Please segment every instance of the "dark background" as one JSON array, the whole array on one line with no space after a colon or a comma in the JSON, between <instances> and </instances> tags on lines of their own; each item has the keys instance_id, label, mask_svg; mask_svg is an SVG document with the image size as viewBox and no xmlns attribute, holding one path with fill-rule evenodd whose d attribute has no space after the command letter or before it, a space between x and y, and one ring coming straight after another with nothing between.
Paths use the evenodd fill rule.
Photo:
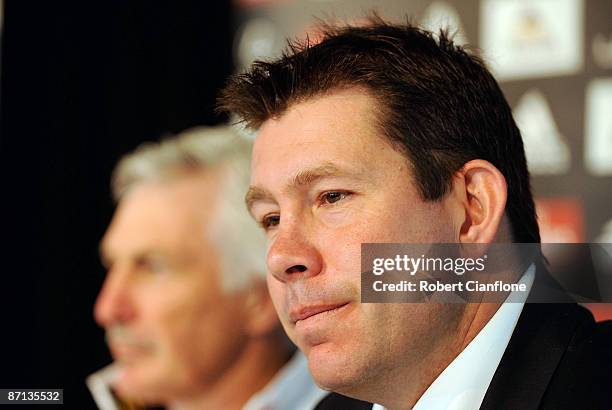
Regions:
<instances>
[{"instance_id":1,"label":"dark background","mask_svg":"<svg viewBox=\"0 0 612 410\"><path fill-rule=\"evenodd\" d=\"M97 246L114 210L109 190L110 172L117 159L140 143L201 124L213 125L224 120L213 112L215 95L232 69L232 9L229 1L162 1L36 2L9 0L4 2L4 22L2 35L0 171L2 234L1 261L0 387L5 388L64 388L64 408L96 408L84 384L85 376L111 361L100 330L92 319L93 304L105 272L98 261Z\"/></svg>"},{"instance_id":2,"label":"dark background","mask_svg":"<svg viewBox=\"0 0 612 410\"><path fill-rule=\"evenodd\" d=\"M1 54L0 215L2 219L0 253L0 388L64 388L66 408L96 408L84 382L86 376L111 361L101 332L92 319L93 303L105 276L96 251L114 209L109 192L110 173L117 160L139 144L198 125L213 125L227 120L213 113L214 98L227 75L233 71L232 52L235 44L249 50L236 64L248 64L250 58L277 56L287 37L302 36L312 28L316 17L355 19L373 8L392 21L409 14L417 22L435 0L233 0L212 0L159 1L111 0L97 2L4 0ZM611 0L584 0L584 67L579 73L507 81L500 83L512 107L527 90L539 89L546 97L553 116L572 153L572 169L566 174L533 177L533 186L538 203L559 217L555 223L574 231L579 240L591 241L601 234L603 225L612 218L612 176L594 176L586 171L583 158L585 89L594 78L612 78L612 67L604 68L595 64L590 47L597 33L612 41ZM480 0L447 0L461 18L469 41L478 46ZM600 318L612 317L612 307L600 305ZM549 228L543 225L544 240L554 241ZM259 29L246 30L252 21L259 21Z\"/></svg>"}]
</instances>

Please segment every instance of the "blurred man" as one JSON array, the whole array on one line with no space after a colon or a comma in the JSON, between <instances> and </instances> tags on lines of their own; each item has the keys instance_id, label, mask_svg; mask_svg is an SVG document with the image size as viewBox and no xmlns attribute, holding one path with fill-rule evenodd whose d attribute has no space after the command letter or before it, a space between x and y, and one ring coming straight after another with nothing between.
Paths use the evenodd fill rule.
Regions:
<instances>
[{"instance_id":1,"label":"blurred man","mask_svg":"<svg viewBox=\"0 0 612 410\"><path fill-rule=\"evenodd\" d=\"M115 170L112 189L119 206L101 244L101 258L109 272L95 306L95 319L106 331L108 343L115 361L113 387L120 397L134 403L181 409L311 409L325 393L312 383L304 357L298 354L291 358L293 351L282 330L265 286L265 239L244 209L243 196L248 186L250 143L238 137L227 127L193 131L159 144L145 145L121 161Z\"/></svg>"},{"instance_id":2,"label":"blurred man","mask_svg":"<svg viewBox=\"0 0 612 410\"><path fill-rule=\"evenodd\" d=\"M539 234L521 137L501 90L480 59L454 45L443 32L438 37L409 25L390 25L375 17L368 27L326 28L318 44L292 45L284 56L273 62L256 62L249 72L234 77L224 92L220 104L258 130L253 153L251 187L246 197L249 210L268 235L268 284L276 309L289 336L306 354L312 374L319 386L392 409L610 408L611 325L596 326L590 313L574 304L552 305L485 303L453 304L429 303L360 303L361 243L433 243L490 244L496 242L539 243ZM538 283L534 273L545 274L538 258L530 268L515 277L527 286Z\"/></svg>"}]
</instances>

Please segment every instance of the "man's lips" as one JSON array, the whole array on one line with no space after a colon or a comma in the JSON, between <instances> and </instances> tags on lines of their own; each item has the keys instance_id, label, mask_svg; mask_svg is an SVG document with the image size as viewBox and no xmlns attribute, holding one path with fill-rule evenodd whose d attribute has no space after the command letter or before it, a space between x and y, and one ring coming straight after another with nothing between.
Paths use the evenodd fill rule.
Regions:
<instances>
[{"instance_id":1,"label":"man's lips","mask_svg":"<svg viewBox=\"0 0 612 410\"><path fill-rule=\"evenodd\" d=\"M152 350L142 345L129 344L121 343L113 343L109 345L112 355L115 360L125 360L130 361L138 359L148 355Z\"/></svg>"},{"instance_id":2,"label":"man's lips","mask_svg":"<svg viewBox=\"0 0 612 410\"><path fill-rule=\"evenodd\" d=\"M332 311L341 308L348 305L348 301L343 303L328 304L312 305L304 305L292 310L291 311L289 316L292 323L295 324L299 321L301 321L322 313Z\"/></svg>"}]
</instances>

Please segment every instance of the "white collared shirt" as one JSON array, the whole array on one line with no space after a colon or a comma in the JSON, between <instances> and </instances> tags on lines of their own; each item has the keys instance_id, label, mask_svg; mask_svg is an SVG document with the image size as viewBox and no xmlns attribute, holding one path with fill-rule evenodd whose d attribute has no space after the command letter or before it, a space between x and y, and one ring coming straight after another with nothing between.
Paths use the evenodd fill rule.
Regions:
<instances>
[{"instance_id":1,"label":"white collared shirt","mask_svg":"<svg viewBox=\"0 0 612 410\"><path fill-rule=\"evenodd\" d=\"M535 266L532 264L523 275L518 283L527 285L527 292L512 292L485 326L457 357L446 367L414 405L413 410L475 410L479 409L496 370L507 347L524 305L527 296L535 278ZM374 404L371 410L386 410L382 405Z\"/></svg>"},{"instance_id":2,"label":"white collared shirt","mask_svg":"<svg viewBox=\"0 0 612 410\"><path fill-rule=\"evenodd\" d=\"M250 398L248 402L243 406L242 410L312 410L328 392L317 387L312 378L309 371L306 357L298 350L288 362L263 389Z\"/></svg>"}]
</instances>

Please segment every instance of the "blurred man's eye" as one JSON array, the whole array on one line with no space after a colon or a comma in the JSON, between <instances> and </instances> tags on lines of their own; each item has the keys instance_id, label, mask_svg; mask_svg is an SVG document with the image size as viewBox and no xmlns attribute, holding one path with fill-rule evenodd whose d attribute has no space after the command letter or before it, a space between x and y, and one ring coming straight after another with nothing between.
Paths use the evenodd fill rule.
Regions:
<instances>
[{"instance_id":1,"label":"blurred man's eye","mask_svg":"<svg viewBox=\"0 0 612 410\"><path fill-rule=\"evenodd\" d=\"M137 269L144 272L158 274L166 273L168 270L167 264L159 258L144 257L137 259L136 264Z\"/></svg>"}]
</instances>

